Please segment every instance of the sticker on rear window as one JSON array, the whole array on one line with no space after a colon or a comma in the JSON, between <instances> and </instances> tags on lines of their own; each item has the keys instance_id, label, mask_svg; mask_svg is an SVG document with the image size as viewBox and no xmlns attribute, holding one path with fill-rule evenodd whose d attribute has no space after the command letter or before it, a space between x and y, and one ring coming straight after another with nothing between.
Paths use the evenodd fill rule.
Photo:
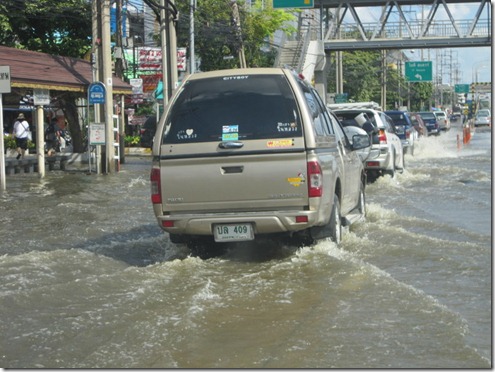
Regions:
<instances>
[{"instance_id":1,"label":"sticker on rear window","mask_svg":"<svg viewBox=\"0 0 495 372\"><path fill-rule=\"evenodd\" d=\"M197 137L197 133L194 133L194 129L188 129L184 130L179 130L177 133L177 139L182 140L196 139Z\"/></svg>"},{"instance_id":2,"label":"sticker on rear window","mask_svg":"<svg viewBox=\"0 0 495 372\"><path fill-rule=\"evenodd\" d=\"M297 131L297 125L295 122L289 123L285 122L287 123L278 122L277 125L277 131L280 132L293 132Z\"/></svg>"},{"instance_id":3,"label":"sticker on rear window","mask_svg":"<svg viewBox=\"0 0 495 372\"><path fill-rule=\"evenodd\" d=\"M271 140L267 142L267 147L270 148L281 148L290 147L294 146L294 139L281 139L279 140Z\"/></svg>"},{"instance_id":4,"label":"sticker on rear window","mask_svg":"<svg viewBox=\"0 0 495 372\"><path fill-rule=\"evenodd\" d=\"M239 126L237 125L225 125L223 126L222 127L222 140L225 141L234 141L239 139L239 133L238 135L239 130Z\"/></svg>"}]
</instances>

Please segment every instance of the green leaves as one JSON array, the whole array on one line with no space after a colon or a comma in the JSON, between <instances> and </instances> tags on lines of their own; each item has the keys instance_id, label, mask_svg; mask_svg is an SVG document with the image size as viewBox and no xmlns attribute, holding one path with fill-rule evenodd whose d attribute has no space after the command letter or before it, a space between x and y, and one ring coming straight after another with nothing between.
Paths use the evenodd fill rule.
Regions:
<instances>
[{"instance_id":1,"label":"green leaves","mask_svg":"<svg viewBox=\"0 0 495 372\"><path fill-rule=\"evenodd\" d=\"M86 0L32 0L28 1L10 0L2 0L0 7L0 44L7 46L21 48L53 54L74 57L82 57L91 47L91 2Z\"/></svg>"}]
</instances>

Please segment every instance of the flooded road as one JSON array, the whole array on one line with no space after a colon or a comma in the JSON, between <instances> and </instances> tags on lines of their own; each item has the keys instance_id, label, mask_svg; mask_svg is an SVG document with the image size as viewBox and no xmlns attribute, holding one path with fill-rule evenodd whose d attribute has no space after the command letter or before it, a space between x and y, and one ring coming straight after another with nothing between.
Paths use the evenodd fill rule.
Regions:
<instances>
[{"instance_id":1,"label":"flooded road","mask_svg":"<svg viewBox=\"0 0 495 372\"><path fill-rule=\"evenodd\" d=\"M406 155L406 171L394 178L384 177L367 186L367 221L352 226L339 247L328 241L300 248L269 242L236 245L221 256L205 260L190 256L186 247L173 245L158 227L150 204L149 158L128 157L120 173L104 176L88 175L81 169L48 172L43 181L28 173L7 178L7 191L0 196L0 366L7 368L198 368L488 368L492 366L491 209L491 131L478 129L470 144L459 150L455 140L460 128L454 126L451 132L421 140L414 156Z\"/></svg>"}]
</instances>

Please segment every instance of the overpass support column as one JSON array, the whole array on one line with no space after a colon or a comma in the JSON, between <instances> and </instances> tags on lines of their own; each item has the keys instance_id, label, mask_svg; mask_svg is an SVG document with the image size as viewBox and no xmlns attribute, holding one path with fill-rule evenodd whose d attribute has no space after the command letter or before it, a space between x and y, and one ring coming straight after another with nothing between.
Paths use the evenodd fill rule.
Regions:
<instances>
[{"instance_id":1,"label":"overpass support column","mask_svg":"<svg viewBox=\"0 0 495 372\"><path fill-rule=\"evenodd\" d=\"M324 49L324 43L322 40L318 40L317 57L316 63L314 71L314 84L315 88L320 95L326 103L327 90L327 83L328 67L330 64L327 60L327 56Z\"/></svg>"}]
</instances>

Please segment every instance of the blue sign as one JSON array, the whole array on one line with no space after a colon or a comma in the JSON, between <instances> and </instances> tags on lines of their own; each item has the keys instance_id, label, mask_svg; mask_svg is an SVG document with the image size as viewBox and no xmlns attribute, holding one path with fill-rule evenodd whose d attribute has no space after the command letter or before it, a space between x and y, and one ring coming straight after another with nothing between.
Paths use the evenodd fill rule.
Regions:
<instances>
[{"instance_id":1,"label":"blue sign","mask_svg":"<svg viewBox=\"0 0 495 372\"><path fill-rule=\"evenodd\" d=\"M103 83L99 82L93 82L95 83L91 83L88 89L88 98L89 104L103 104L105 103L106 93L106 89Z\"/></svg>"}]
</instances>

